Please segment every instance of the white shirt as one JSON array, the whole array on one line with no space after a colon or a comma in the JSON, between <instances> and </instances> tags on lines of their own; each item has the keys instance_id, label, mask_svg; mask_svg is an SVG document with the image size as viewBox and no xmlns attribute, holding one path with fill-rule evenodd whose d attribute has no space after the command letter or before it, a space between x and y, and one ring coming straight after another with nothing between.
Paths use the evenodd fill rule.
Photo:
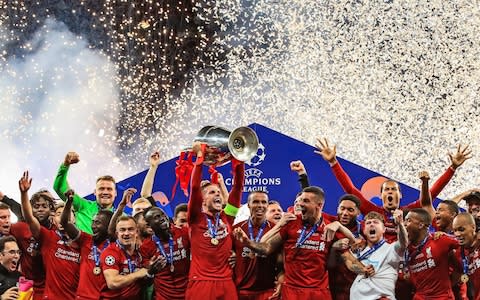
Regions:
<instances>
[{"instance_id":1,"label":"white shirt","mask_svg":"<svg viewBox=\"0 0 480 300\"><path fill-rule=\"evenodd\" d=\"M397 242L390 244L385 242L385 243L367 258L360 261L365 265L372 265L375 270L375 274L371 277L366 277L363 275L357 275L350 289L350 299L374 300L384 296L394 300L395 298L395 286L398 275L398 270L399 264L402 258L395 250L395 244L399 244ZM367 246L361 253L362 255L371 248Z\"/></svg>"}]
</instances>

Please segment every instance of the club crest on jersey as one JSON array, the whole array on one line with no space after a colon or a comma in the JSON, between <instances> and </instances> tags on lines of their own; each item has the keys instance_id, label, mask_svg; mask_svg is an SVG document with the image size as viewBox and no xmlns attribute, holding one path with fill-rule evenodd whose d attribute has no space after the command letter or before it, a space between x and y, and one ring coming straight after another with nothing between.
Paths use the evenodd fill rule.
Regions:
<instances>
[{"instance_id":1,"label":"club crest on jersey","mask_svg":"<svg viewBox=\"0 0 480 300\"><path fill-rule=\"evenodd\" d=\"M110 255L106 257L105 260L105 264L109 266L111 266L115 264L115 258L112 256Z\"/></svg>"}]
</instances>

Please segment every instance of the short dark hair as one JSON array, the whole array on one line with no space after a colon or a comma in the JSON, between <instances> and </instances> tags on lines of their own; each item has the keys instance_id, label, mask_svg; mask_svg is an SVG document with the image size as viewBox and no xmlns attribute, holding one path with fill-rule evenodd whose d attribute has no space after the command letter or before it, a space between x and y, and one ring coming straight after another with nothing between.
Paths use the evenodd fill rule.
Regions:
<instances>
[{"instance_id":1,"label":"short dark hair","mask_svg":"<svg viewBox=\"0 0 480 300\"><path fill-rule=\"evenodd\" d=\"M323 189L317 186L308 186L310 187L305 187L302 191L302 193L312 193L316 195L318 199L322 202L324 201L324 193Z\"/></svg>"},{"instance_id":2,"label":"short dark hair","mask_svg":"<svg viewBox=\"0 0 480 300\"><path fill-rule=\"evenodd\" d=\"M96 215L96 216L100 215L105 216L105 217L108 221L108 223L109 223L113 215L113 212L111 210L101 209L103 210L99 210L97 214Z\"/></svg>"},{"instance_id":3,"label":"short dark hair","mask_svg":"<svg viewBox=\"0 0 480 300\"><path fill-rule=\"evenodd\" d=\"M375 219L379 220L383 223L385 223L385 220L383 215L375 211L370 211L364 218L365 221L371 219Z\"/></svg>"},{"instance_id":4,"label":"short dark hair","mask_svg":"<svg viewBox=\"0 0 480 300\"><path fill-rule=\"evenodd\" d=\"M188 212L188 205L185 203L182 203L178 204L175 208L174 215L175 219L179 213L182 212Z\"/></svg>"},{"instance_id":5,"label":"short dark hair","mask_svg":"<svg viewBox=\"0 0 480 300\"><path fill-rule=\"evenodd\" d=\"M10 209L10 206L3 202L0 202L0 210L6 210Z\"/></svg>"},{"instance_id":6,"label":"short dark hair","mask_svg":"<svg viewBox=\"0 0 480 300\"><path fill-rule=\"evenodd\" d=\"M420 219L426 226L428 229L428 226L432 223L432 219L430 215L425 209L421 208L414 208L410 210L409 213L414 213L418 215L419 215Z\"/></svg>"},{"instance_id":7,"label":"short dark hair","mask_svg":"<svg viewBox=\"0 0 480 300\"><path fill-rule=\"evenodd\" d=\"M381 185L380 189L380 193L384 192L383 191L383 188L384 184L388 182L392 182L396 184L398 188L398 190L401 194L401 188L400 184L396 181L392 179L388 179L384 181Z\"/></svg>"},{"instance_id":8,"label":"short dark hair","mask_svg":"<svg viewBox=\"0 0 480 300\"><path fill-rule=\"evenodd\" d=\"M30 199L30 203L33 207L35 204L35 203L42 199L46 201L49 207L51 212L54 212L55 210L55 199L52 197L50 195L48 191L49 190L39 190L39 191L33 194Z\"/></svg>"},{"instance_id":9,"label":"short dark hair","mask_svg":"<svg viewBox=\"0 0 480 300\"><path fill-rule=\"evenodd\" d=\"M268 193L262 190L253 190L255 191L251 191L248 195L247 198L247 202L249 202L252 195L259 193L262 194L266 195L268 199Z\"/></svg>"},{"instance_id":10,"label":"short dark hair","mask_svg":"<svg viewBox=\"0 0 480 300\"><path fill-rule=\"evenodd\" d=\"M361 203L359 198L356 196L352 194L344 194L339 200L339 204L343 201L347 200L350 201L354 202L357 208L360 208Z\"/></svg>"},{"instance_id":11,"label":"short dark hair","mask_svg":"<svg viewBox=\"0 0 480 300\"><path fill-rule=\"evenodd\" d=\"M5 244L8 242L14 242L18 244L18 243L15 237L10 235L9 236L5 236L0 238L0 252L4 251L5 247Z\"/></svg>"},{"instance_id":12,"label":"short dark hair","mask_svg":"<svg viewBox=\"0 0 480 300\"><path fill-rule=\"evenodd\" d=\"M451 200L442 200L438 203L440 204L442 203L447 205L450 212L456 215L460 212L459 208L457 203Z\"/></svg>"},{"instance_id":13,"label":"short dark hair","mask_svg":"<svg viewBox=\"0 0 480 300\"><path fill-rule=\"evenodd\" d=\"M281 208L281 205L278 201L274 200L269 200L268 205L279 205Z\"/></svg>"}]
</instances>

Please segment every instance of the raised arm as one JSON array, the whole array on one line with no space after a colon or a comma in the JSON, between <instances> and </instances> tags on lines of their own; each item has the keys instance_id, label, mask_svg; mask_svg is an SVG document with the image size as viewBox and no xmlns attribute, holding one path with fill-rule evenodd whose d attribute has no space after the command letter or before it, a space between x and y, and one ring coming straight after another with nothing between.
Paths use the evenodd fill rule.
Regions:
<instances>
[{"instance_id":1,"label":"raised arm","mask_svg":"<svg viewBox=\"0 0 480 300\"><path fill-rule=\"evenodd\" d=\"M64 209L63 210L61 216L60 223L69 237L73 239L77 238L79 236L80 232L76 227L75 225L69 222L70 217L72 212L73 198L74 194L75 194L73 190L68 190L65 195L66 200Z\"/></svg>"},{"instance_id":2,"label":"raised arm","mask_svg":"<svg viewBox=\"0 0 480 300\"><path fill-rule=\"evenodd\" d=\"M398 255L403 257L403 255L408 245L408 237L406 229L403 222L403 211L398 209L396 209L393 214L395 225L396 223L398 231L397 235L398 239L395 243L394 248Z\"/></svg>"},{"instance_id":3,"label":"raised arm","mask_svg":"<svg viewBox=\"0 0 480 300\"><path fill-rule=\"evenodd\" d=\"M153 186L156 173L158 166L160 163L160 158L159 153L158 151L151 154L149 159L150 165L149 169L146 175L142 185L141 193L141 197L146 198L152 195L153 190Z\"/></svg>"},{"instance_id":4,"label":"raised arm","mask_svg":"<svg viewBox=\"0 0 480 300\"><path fill-rule=\"evenodd\" d=\"M464 162L472 157L472 152L468 145L463 147L460 143L457 147L456 153L448 152L448 155L451 163L449 167L442 176L438 178L432 186L430 190L431 195L432 199L435 199L449 182L453 176L455 171L461 166Z\"/></svg>"},{"instance_id":5,"label":"raised arm","mask_svg":"<svg viewBox=\"0 0 480 300\"><path fill-rule=\"evenodd\" d=\"M322 156L324 160L328 162L335 177L342 188L346 193L353 194L359 198L361 203L360 208L362 213L365 214L371 211L379 211L379 208L365 197L358 188L355 187L348 174L345 172L336 158L336 145L330 146L326 138L323 139L317 138L317 142L315 145L317 150L314 152Z\"/></svg>"},{"instance_id":6,"label":"raised arm","mask_svg":"<svg viewBox=\"0 0 480 300\"><path fill-rule=\"evenodd\" d=\"M23 214L22 216L22 211L20 203L11 198L10 198L4 194L0 191L0 201L6 204L10 207L10 209L17 217L18 221L24 221Z\"/></svg>"},{"instance_id":7,"label":"raised arm","mask_svg":"<svg viewBox=\"0 0 480 300\"><path fill-rule=\"evenodd\" d=\"M233 218L230 218L233 224L233 219L236 215L241 204L241 200L243 191L244 184L245 170L245 163L234 159L233 158L231 162L232 166L232 170L234 175L234 183L231 190L229 194L227 206L226 205L224 212L229 216Z\"/></svg>"},{"instance_id":8,"label":"raised arm","mask_svg":"<svg viewBox=\"0 0 480 300\"><path fill-rule=\"evenodd\" d=\"M119 204L110 221L108 228L108 235L111 237L115 237L116 225L118 218L122 215L127 204L127 203L131 202L133 195L138 191L134 188L128 188L128 189L124 191L122 199Z\"/></svg>"},{"instance_id":9,"label":"raised arm","mask_svg":"<svg viewBox=\"0 0 480 300\"><path fill-rule=\"evenodd\" d=\"M220 189L222 200L222 202L224 206L227 205L229 196L229 194L228 190L224 181L223 175L219 172L217 172L216 175L218 180L218 184ZM212 175L213 177L213 174Z\"/></svg>"},{"instance_id":10,"label":"raised arm","mask_svg":"<svg viewBox=\"0 0 480 300\"><path fill-rule=\"evenodd\" d=\"M451 200L457 203L457 204L463 199L467 196L475 192L480 193L480 189L474 188L475 189L470 189L460 193L453 197Z\"/></svg>"},{"instance_id":11,"label":"raised arm","mask_svg":"<svg viewBox=\"0 0 480 300\"><path fill-rule=\"evenodd\" d=\"M29 176L28 171L24 171L23 175L19 181L19 188L21 195L22 214L23 214L25 221L29 225L32 235L35 239L39 239L40 235L41 226L38 220L34 217L31 205L29 200L28 191L31 186L32 180Z\"/></svg>"},{"instance_id":12,"label":"raised arm","mask_svg":"<svg viewBox=\"0 0 480 300\"><path fill-rule=\"evenodd\" d=\"M75 164L79 162L79 155L75 152L68 152L65 157L64 161L58 170L57 175L54 181L53 187L58 196L64 201L66 201L65 194L67 191L71 189L67 180L68 171L71 164ZM73 206L76 211L80 211L85 204L91 202L83 198L76 194L75 193L73 200Z\"/></svg>"},{"instance_id":13,"label":"raised arm","mask_svg":"<svg viewBox=\"0 0 480 300\"><path fill-rule=\"evenodd\" d=\"M190 188L190 197L188 203L188 221L190 225L195 222L202 212L203 197L201 189L202 171L202 165L195 164L192 172ZM201 149L201 143L194 143L192 150L197 156L197 160L203 158L203 153Z\"/></svg>"},{"instance_id":14,"label":"raised arm","mask_svg":"<svg viewBox=\"0 0 480 300\"><path fill-rule=\"evenodd\" d=\"M302 161L298 160L297 161L293 161L290 163L290 167L292 171L296 172L298 175L298 180L300 183L302 191L305 188L310 186L306 169Z\"/></svg>"},{"instance_id":15,"label":"raised arm","mask_svg":"<svg viewBox=\"0 0 480 300\"><path fill-rule=\"evenodd\" d=\"M430 179L429 175L427 171L423 171L419 173L419 179L420 177L422 183L421 184L420 198L419 200L422 207L423 208L430 214L432 220L434 220L435 216L435 210L432 203L432 197L429 188L429 179Z\"/></svg>"}]
</instances>

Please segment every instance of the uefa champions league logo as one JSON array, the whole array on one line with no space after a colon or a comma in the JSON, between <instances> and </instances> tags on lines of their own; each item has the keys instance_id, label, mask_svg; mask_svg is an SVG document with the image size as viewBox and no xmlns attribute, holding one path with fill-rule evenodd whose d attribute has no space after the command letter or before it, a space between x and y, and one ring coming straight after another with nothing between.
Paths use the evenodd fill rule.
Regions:
<instances>
[{"instance_id":1,"label":"uefa champions league logo","mask_svg":"<svg viewBox=\"0 0 480 300\"><path fill-rule=\"evenodd\" d=\"M261 164L265 159L266 155L265 150L265 146L261 143L259 143L259 146L256 155L248 161L245 162L248 166L253 167L255 167Z\"/></svg>"}]
</instances>

